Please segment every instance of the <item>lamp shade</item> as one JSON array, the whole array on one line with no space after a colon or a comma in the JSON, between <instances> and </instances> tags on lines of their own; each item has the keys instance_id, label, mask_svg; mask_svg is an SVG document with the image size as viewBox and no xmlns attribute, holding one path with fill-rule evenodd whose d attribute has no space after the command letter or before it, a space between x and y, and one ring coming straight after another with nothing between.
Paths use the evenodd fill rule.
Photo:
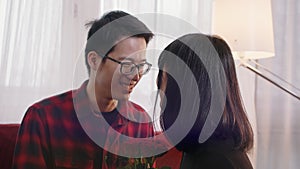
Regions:
<instances>
[{"instance_id":1,"label":"lamp shade","mask_svg":"<svg viewBox=\"0 0 300 169\"><path fill-rule=\"evenodd\" d=\"M258 59L263 58L270 57L274 56L274 45L273 28L272 19L271 4L270 0L213 0L212 27L212 33L220 36L226 40L230 47L233 53L235 59L241 58L248 59Z\"/></svg>"}]
</instances>

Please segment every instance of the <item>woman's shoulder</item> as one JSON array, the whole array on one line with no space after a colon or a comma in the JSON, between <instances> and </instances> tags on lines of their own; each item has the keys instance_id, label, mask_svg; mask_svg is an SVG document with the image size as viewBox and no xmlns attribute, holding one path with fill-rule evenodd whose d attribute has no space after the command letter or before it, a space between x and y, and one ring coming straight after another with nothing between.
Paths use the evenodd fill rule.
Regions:
<instances>
[{"instance_id":1,"label":"woman's shoulder","mask_svg":"<svg viewBox=\"0 0 300 169\"><path fill-rule=\"evenodd\" d=\"M253 169L253 168L248 158L246 153L241 152L237 151L229 152L226 153L222 152L223 153L212 151L203 151L202 153L194 154L184 153L181 165L181 169L196 169L200 168L211 169L241 169L239 168L246 169Z\"/></svg>"},{"instance_id":2,"label":"woman's shoulder","mask_svg":"<svg viewBox=\"0 0 300 169\"><path fill-rule=\"evenodd\" d=\"M196 148L195 148L193 152L185 152L183 156L182 161L181 167L182 169L186 169L190 168L191 169L195 168L218 169L222 168L223 169L241 169L239 168L247 169L251 169L253 168L249 159L246 153L240 150L235 149L233 145L233 140L227 140L223 142L224 141L217 140L219 141L211 141L205 144L200 145Z\"/></svg>"}]
</instances>

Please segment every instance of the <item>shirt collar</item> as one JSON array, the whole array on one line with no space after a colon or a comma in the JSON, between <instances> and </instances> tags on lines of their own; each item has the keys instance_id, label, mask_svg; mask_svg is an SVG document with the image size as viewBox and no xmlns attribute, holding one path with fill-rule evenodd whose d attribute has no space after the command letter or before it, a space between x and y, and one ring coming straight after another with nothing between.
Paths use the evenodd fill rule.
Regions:
<instances>
[{"instance_id":1,"label":"shirt collar","mask_svg":"<svg viewBox=\"0 0 300 169\"><path fill-rule=\"evenodd\" d=\"M91 106L91 103L88 97L86 87L87 89L88 80L86 80L77 90L73 90L72 97L73 95L73 100L74 108L78 118L82 119L85 118L99 118L103 119L103 117L101 113L97 113L98 115L95 114ZM118 106L117 108L119 113L115 123L112 124L117 126L124 125L129 121L127 120L136 121L138 120L135 117L135 113L136 115L138 110L137 110L134 106L132 102L128 101L120 101L118 102Z\"/></svg>"}]
</instances>

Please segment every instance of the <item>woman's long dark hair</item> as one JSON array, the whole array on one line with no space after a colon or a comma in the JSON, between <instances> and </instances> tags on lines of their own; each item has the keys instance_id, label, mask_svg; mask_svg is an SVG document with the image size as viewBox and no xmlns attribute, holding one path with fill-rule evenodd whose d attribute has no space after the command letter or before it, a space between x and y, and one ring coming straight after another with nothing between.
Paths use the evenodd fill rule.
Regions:
<instances>
[{"instance_id":1,"label":"woman's long dark hair","mask_svg":"<svg viewBox=\"0 0 300 169\"><path fill-rule=\"evenodd\" d=\"M185 63L193 74L197 84L200 100L199 107L194 110L199 112L192 127L186 135L176 146L177 149L185 151L192 151L195 146L199 145L198 139L209 112L211 104L212 92L210 79L205 64L215 64L213 61L204 63L197 54L196 50L203 50L203 37L205 37L217 53L221 62L225 75L226 86L225 89L226 96L225 105L222 116L217 127L209 139L225 139L230 137L234 139L234 148L239 150L246 151L253 147L253 132L242 102L234 62L230 48L224 40L219 37L200 34L188 34L174 41L166 47L164 51L160 55L158 63L160 70L157 79L159 89L160 87L163 73L166 73L167 81L165 92L166 102L165 108L162 113L160 122L164 131L171 127L177 118L182 105L182 99L186 99L188 96L193 97L195 91L193 91L190 83L188 80L183 78L182 82L178 82L169 72L175 72L180 76L184 77L186 73L183 69L183 67L178 66L174 60L179 60ZM211 61L210 56L211 52L204 52L204 57ZM183 112L188 116L195 112ZM186 90L184 92L180 91L180 86ZM171 52L173 54L173 58L169 56ZM169 135L171 142L173 136ZM191 98L190 102L197 99ZM170 66L170 58L173 59Z\"/></svg>"}]
</instances>

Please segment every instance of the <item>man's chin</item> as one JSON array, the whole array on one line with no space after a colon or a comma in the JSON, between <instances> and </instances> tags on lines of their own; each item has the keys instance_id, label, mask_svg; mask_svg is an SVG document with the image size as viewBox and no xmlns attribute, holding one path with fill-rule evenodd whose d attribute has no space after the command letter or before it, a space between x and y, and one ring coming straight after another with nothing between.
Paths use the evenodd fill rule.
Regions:
<instances>
[{"instance_id":1,"label":"man's chin","mask_svg":"<svg viewBox=\"0 0 300 169\"><path fill-rule=\"evenodd\" d=\"M130 93L124 93L126 94L122 94L115 97L115 99L122 101L121 100L127 101L128 99L129 101L130 95Z\"/></svg>"}]
</instances>

